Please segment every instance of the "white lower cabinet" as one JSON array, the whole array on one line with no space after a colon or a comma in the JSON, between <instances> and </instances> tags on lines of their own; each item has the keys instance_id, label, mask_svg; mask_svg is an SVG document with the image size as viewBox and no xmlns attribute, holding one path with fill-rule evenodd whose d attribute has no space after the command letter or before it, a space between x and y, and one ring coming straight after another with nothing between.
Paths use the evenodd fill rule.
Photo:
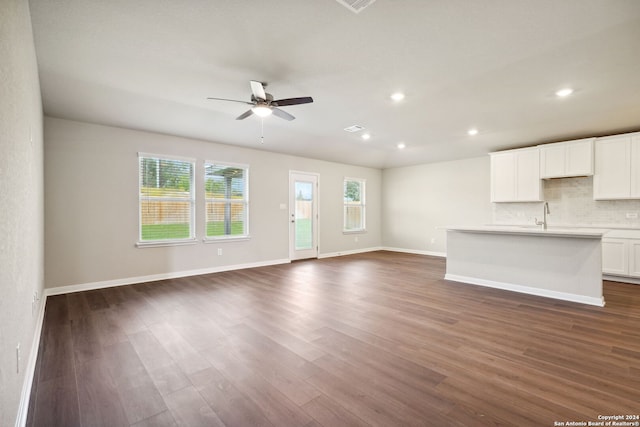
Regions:
<instances>
[{"instance_id":1,"label":"white lower cabinet","mask_svg":"<svg viewBox=\"0 0 640 427\"><path fill-rule=\"evenodd\" d=\"M602 238L602 266L604 274L634 277L640 277L640 239L608 238Z\"/></svg>"}]
</instances>

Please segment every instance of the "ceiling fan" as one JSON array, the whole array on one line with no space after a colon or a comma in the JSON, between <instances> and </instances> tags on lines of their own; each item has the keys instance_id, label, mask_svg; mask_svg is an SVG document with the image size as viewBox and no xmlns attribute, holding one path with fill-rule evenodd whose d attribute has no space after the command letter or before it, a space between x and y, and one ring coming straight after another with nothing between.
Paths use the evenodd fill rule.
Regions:
<instances>
[{"instance_id":1,"label":"ceiling fan","mask_svg":"<svg viewBox=\"0 0 640 427\"><path fill-rule=\"evenodd\" d=\"M206 99L227 101L244 103L252 106L251 108L236 118L236 120L242 120L254 114L263 118L272 114L280 118L290 121L296 118L278 107L312 103L314 98L310 97L287 98L285 99L274 100L272 95L265 92L266 83L255 81L250 81L252 93L250 102L244 101L221 98L209 97Z\"/></svg>"}]
</instances>

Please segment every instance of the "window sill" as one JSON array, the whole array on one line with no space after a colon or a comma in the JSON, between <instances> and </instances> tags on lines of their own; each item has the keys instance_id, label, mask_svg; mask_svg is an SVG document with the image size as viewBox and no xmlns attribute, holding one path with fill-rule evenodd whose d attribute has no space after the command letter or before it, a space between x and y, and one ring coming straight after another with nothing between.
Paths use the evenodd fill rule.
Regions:
<instances>
[{"instance_id":1,"label":"window sill","mask_svg":"<svg viewBox=\"0 0 640 427\"><path fill-rule=\"evenodd\" d=\"M251 237L250 235L244 235L240 236L235 236L213 237L207 237L202 240L206 244L216 243L233 242L244 241L248 241L252 238Z\"/></svg>"},{"instance_id":2,"label":"window sill","mask_svg":"<svg viewBox=\"0 0 640 427\"><path fill-rule=\"evenodd\" d=\"M367 232L366 228L361 230L343 230L343 234L345 235L352 234L366 234Z\"/></svg>"},{"instance_id":3,"label":"window sill","mask_svg":"<svg viewBox=\"0 0 640 427\"><path fill-rule=\"evenodd\" d=\"M169 246L173 246L192 245L197 243L197 241L194 237L193 239L178 240L156 241L139 241L135 244L138 248L161 247Z\"/></svg>"}]
</instances>

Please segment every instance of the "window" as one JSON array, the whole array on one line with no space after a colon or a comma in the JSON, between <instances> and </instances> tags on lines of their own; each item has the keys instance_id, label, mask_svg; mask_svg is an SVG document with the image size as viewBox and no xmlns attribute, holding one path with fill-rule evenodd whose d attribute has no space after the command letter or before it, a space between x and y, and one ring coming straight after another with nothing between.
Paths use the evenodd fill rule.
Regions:
<instances>
[{"instance_id":1,"label":"window","mask_svg":"<svg viewBox=\"0 0 640 427\"><path fill-rule=\"evenodd\" d=\"M344 183L344 219L343 232L363 232L366 230L365 199L365 180L361 179L345 178Z\"/></svg>"},{"instance_id":2,"label":"window","mask_svg":"<svg viewBox=\"0 0 640 427\"><path fill-rule=\"evenodd\" d=\"M178 243L195 239L194 226L194 208L195 202L194 179L194 160L188 159L170 158L153 155L139 154L139 192L140 222L139 245L158 243Z\"/></svg>"},{"instance_id":3,"label":"window","mask_svg":"<svg viewBox=\"0 0 640 427\"><path fill-rule=\"evenodd\" d=\"M211 162L205 162L205 190L206 220L206 238L213 239L248 238L248 166L217 163Z\"/></svg>"}]
</instances>

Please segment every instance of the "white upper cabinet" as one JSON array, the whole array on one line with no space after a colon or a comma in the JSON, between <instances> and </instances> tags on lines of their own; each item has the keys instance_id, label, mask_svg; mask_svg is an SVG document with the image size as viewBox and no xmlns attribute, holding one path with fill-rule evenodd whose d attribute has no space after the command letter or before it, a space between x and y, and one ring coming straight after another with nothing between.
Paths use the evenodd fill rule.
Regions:
<instances>
[{"instance_id":1,"label":"white upper cabinet","mask_svg":"<svg viewBox=\"0 0 640 427\"><path fill-rule=\"evenodd\" d=\"M491 159L491 202L526 202L541 201L541 188L540 173L539 152L537 147L490 153Z\"/></svg>"},{"instance_id":2,"label":"white upper cabinet","mask_svg":"<svg viewBox=\"0 0 640 427\"><path fill-rule=\"evenodd\" d=\"M640 134L625 134L610 137L598 138L595 143L594 199L598 200L617 199L631 199L640 198Z\"/></svg>"},{"instance_id":3,"label":"white upper cabinet","mask_svg":"<svg viewBox=\"0 0 640 427\"><path fill-rule=\"evenodd\" d=\"M540 174L542 179L582 176L588 176L593 175L594 171L593 150L593 142L596 138L587 138L585 139L549 144L539 145L540 153Z\"/></svg>"}]
</instances>

